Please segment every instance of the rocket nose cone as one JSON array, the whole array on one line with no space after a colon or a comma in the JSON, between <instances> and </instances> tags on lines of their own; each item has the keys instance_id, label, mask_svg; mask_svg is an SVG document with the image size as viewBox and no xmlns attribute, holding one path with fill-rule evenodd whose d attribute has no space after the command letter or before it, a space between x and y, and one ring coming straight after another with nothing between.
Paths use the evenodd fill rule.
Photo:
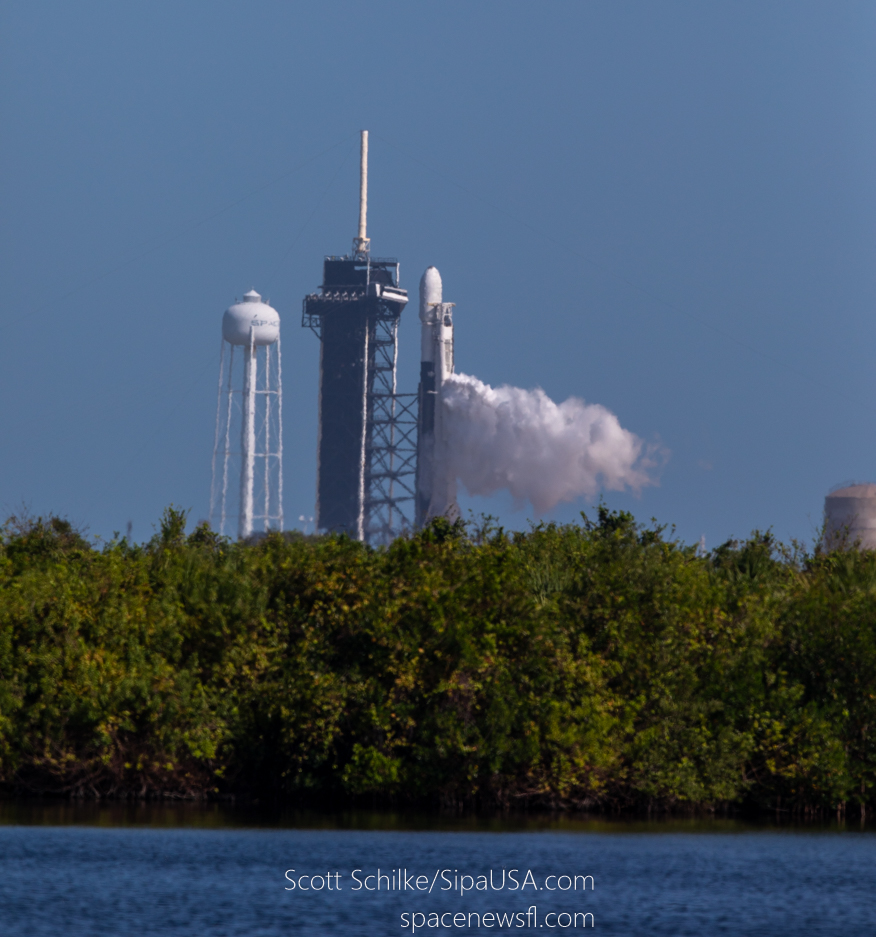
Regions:
<instances>
[{"instance_id":1,"label":"rocket nose cone","mask_svg":"<svg viewBox=\"0 0 876 937\"><path fill-rule=\"evenodd\" d=\"M424 273L420 282L420 296L421 306L432 303L438 303L442 302L442 282L440 274L436 267L430 265Z\"/></svg>"}]
</instances>

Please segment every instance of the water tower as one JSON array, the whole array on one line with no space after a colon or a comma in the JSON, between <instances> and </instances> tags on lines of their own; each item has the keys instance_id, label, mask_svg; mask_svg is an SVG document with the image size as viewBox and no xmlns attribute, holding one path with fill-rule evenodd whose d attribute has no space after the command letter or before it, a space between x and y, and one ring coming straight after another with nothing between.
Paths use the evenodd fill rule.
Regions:
<instances>
[{"instance_id":1,"label":"water tower","mask_svg":"<svg viewBox=\"0 0 876 937\"><path fill-rule=\"evenodd\" d=\"M282 398L280 318L276 310L264 302L258 293L252 290L239 301L227 309L223 316L217 409L212 467L210 518L212 526L224 535L231 519L237 517L237 536L243 540L258 530L283 530L282 455Z\"/></svg>"}]
</instances>

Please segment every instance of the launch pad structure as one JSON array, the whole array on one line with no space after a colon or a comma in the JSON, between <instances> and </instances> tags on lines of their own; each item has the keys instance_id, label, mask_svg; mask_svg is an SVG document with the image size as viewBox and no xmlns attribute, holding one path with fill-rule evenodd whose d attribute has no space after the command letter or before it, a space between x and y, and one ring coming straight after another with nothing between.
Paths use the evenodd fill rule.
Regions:
<instances>
[{"instance_id":1,"label":"launch pad structure","mask_svg":"<svg viewBox=\"0 0 876 937\"><path fill-rule=\"evenodd\" d=\"M319 420L316 529L342 533L373 545L385 544L413 527L417 449L417 394L397 393L398 328L400 315L408 301L407 291L399 287L399 265L397 259L372 257L366 231L368 133L361 131L359 230L350 255L324 257L323 280L318 292L307 295L303 302L302 326L312 329L320 339Z\"/></svg>"}]
</instances>

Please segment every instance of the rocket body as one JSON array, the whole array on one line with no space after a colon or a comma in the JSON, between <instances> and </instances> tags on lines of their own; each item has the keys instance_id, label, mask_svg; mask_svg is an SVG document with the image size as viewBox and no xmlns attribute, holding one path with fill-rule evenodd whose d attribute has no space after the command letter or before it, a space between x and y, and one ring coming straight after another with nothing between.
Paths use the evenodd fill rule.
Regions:
<instances>
[{"instance_id":1,"label":"rocket body","mask_svg":"<svg viewBox=\"0 0 876 937\"><path fill-rule=\"evenodd\" d=\"M416 527L421 528L435 517L444 516L453 521L460 515L456 499L456 483L449 470L447 445L441 401L444 382L454 372L452 304L444 303L442 282L438 269L431 265L425 272L420 283L421 357L421 370L419 392L419 422L416 497Z\"/></svg>"}]
</instances>

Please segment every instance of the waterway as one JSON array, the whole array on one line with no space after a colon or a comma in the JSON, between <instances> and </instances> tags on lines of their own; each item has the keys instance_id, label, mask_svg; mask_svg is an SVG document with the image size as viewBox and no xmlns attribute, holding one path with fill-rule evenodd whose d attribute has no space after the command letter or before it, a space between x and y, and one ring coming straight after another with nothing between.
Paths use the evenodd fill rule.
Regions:
<instances>
[{"instance_id":1,"label":"waterway","mask_svg":"<svg viewBox=\"0 0 876 937\"><path fill-rule=\"evenodd\" d=\"M836 935L870 937L876 933L876 832L861 828L768 826L721 821L614 822L555 818L447 819L372 813L343 815L271 814L219 808L33 806L0 803L0 933L6 937L105 935L182 937L310 935L452 935L598 933L628 937L734 934L782 936Z\"/></svg>"}]
</instances>

